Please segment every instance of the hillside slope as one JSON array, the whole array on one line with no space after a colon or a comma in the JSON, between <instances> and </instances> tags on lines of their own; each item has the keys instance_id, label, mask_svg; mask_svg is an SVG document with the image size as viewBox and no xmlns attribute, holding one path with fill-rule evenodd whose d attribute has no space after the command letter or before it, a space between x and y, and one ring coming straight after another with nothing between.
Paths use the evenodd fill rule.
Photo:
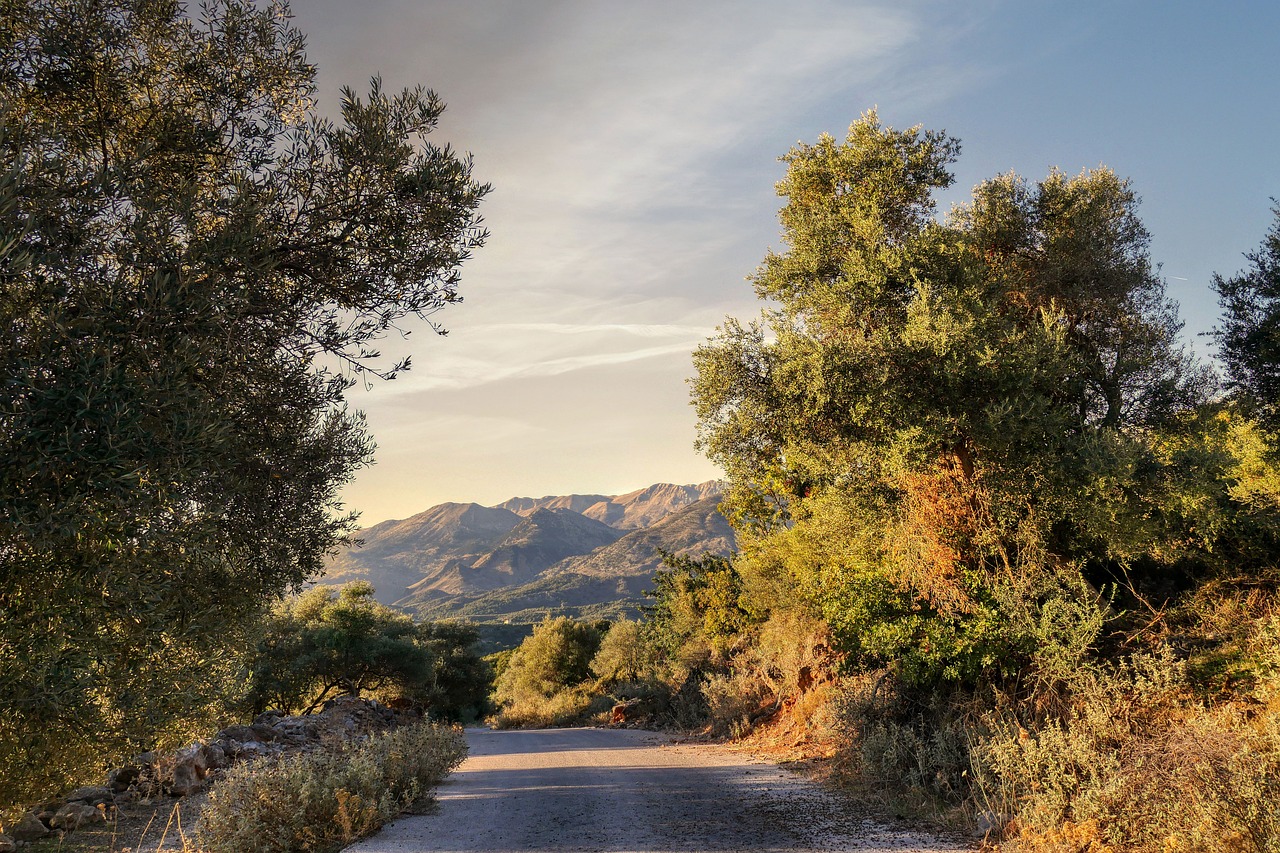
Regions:
<instances>
[{"instance_id":1,"label":"hillside slope","mask_svg":"<svg viewBox=\"0 0 1280 853\"><path fill-rule=\"evenodd\" d=\"M579 495L513 498L494 508L470 503L445 503L403 520L383 522L357 534L364 543L331 558L323 581L334 584L363 578L375 585L377 600L430 616L461 616L499 621L527 617L526 611L571 608L621 612L635 609L659 564L659 552L725 554L733 550L733 533L716 510L718 483L713 481L695 485L657 484L619 496Z\"/></svg>"},{"instance_id":2,"label":"hillside slope","mask_svg":"<svg viewBox=\"0 0 1280 853\"><path fill-rule=\"evenodd\" d=\"M526 516L538 509L568 509L619 529L632 530L648 527L690 504L720 494L720 484L715 480L694 485L656 484L618 496L577 494L536 498L522 497L512 498L497 506Z\"/></svg>"},{"instance_id":3,"label":"hillside slope","mask_svg":"<svg viewBox=\"0 0 1280 853\"><path fill-rule=\"evenodd\" d=\"M361 579L373 583L378 601L391 604L403 597L411 585L435 579L458 565L469 565L491 551L521 522L521 518L508 510L484 507L471 503L444 503L406 519L383 522L357 534L364 544L341 552L330 559L322 581L336 584Z\"/></svg>"},{"instance_id":4,"label":"hillside slope","mask_svg":"<svg viewBox=\"0 0 1280 853\"><path fill-rule=\"evenodd\" d=\"M481 621L537 622L548 614L592 618L610 618L636 614L646 600L645 591L653 588L652 578L661 565L661 552L695 556L710 553L726 556L735 550L734 533L716 507L717 498L707 498L690 505L649 528L631 532L614 542L583 555L569 557L527 583L500 588L478 595L419 597L414 601L414 609L427 618L464 618Z\"/></svg>"},{"instance_id":5,"label":"hillside slope","mask_svg":"<svg viewBox=\"0 0 1280 853\"><path fill-rule=\"evenodd\" d=\"M621 536L622 532L568 509L540 509L525 517L483 555L466 565L454 564L430 578L425 578L411 586L408 594L398 602L403 606L411 607L424 597L437 598L440 594L469 595L528 582L566 558L586 554L611 544Z\"/></svg>"}]
</instances>

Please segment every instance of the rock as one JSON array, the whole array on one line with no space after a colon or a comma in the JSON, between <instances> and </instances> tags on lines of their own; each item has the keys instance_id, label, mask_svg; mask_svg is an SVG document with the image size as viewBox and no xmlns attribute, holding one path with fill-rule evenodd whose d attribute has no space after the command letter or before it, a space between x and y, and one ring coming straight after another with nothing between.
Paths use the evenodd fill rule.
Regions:
<instances>
[{"instance_id":1,"label":"rock","mask_svg":"<svg viewBox=\"0 0 1280 853\"><path fill-rule=\"evenodd\" d=\"M113 804L118 808L127 806L141 799L140 793L136 790L126 789L115 794L113 800Z\"/></svg>"},{"instance_id":2,"label":"rock","mask_svg":"<svg viewBox=\"0 0 1280 853\"><path fill-rule=\"evenodd\" d=\"M208 755L204 744L196 742L179 751L175 756L178 763L191 764L202 778L209 768Z\"/></svg>"},{"instance_id":3,"label":"rock","mask_svg":"<svg viewBox=\"0 0 1280 853\"><path fill-rule=\"evenodd\" d=\"M255 717L252 722L256 725L259 724L270 726L276 725L279 720L288 716L282 711L272 709L263 712Z\"/></svg>"},{"instance_id":4,"label":"rock","mask_svg":"<svg viewBox=\"0 0 1280 853\"><path fill-rule=\"evenodd\" d=\"M143 767L136 764L129 764L111 771L107 778L108 785L113 792L122 792L127 790L138 782L143 773Z\"/></svg>"},{"instance_id":5,"label":"rock","mask_svg":"<svg viewBox=\"0 0 1280 853\"><path fill-rule=\"evenodd\" d=\"M83 802L94 806L113 801L113 792L110 787L102 786L86 786L77 789L66 798L67 802Z\"/></svg>"},{"instance_id":6,"label":"rock","mask_svg":"<svg viewBox=\"0 0 1280 853\"><path fill-rule=\"evenodd\" d=\"M7 834L16 841L23 842L33 841L44 837L50 834L48 827L33 813L26 813L16 825L7 828Z\"/></svg>"},{"instance_id":7,"label":"rock","mask_svg":"<svg viewBox=\"0 0 1280 853\"><path fill-rule=\"evenodd\" d=\"M198 771L194 763L189 761L175 765L165 786L170 794L177 796L185 796L200 790L204 784L204 777L202 772Z\"/></svg>"},{"instance_id":8,"label":"rock","mask_svg":"<svg viewBox=\"0 0 1280 853\"><path fill-rule=\"evenodd\" d=\"M257 740L256 735L251 727L242 725L232 725L221 730L216 737L216 739L227 740L242 743Z\"/></svg>"},{"instance_id":9,"label":"rock","mask_svg":"<svg viewBox=\"0 0 1280 853\"><path fill-rule=\"evenodd\" d=\"M255 740L251 740L240 744L236 757L239 759L252 758L266 753L267 749L265 745Z\"/></svg>"},{"instance_id":10,"label":"rock","mask_svg":"<svg viewBox=\"0 0 1280 853\"><path fill-rule=\"evenodd\" d=\"M72 831L82 826L105 821L105 815L101 809L83 803L68 803L56 812L52 820L52 826L67 831Z\"/></svg>"},{"instance_id":11,"label":"rock","mask_svg":"<svg viewBox=\"0 0 1280 853\"><path fill-rule=\"evenodd\" d=\"M249 727L255 737L253 739L261 742L268 743L277 739L277 733L271 725L260 723L256 723Z\"/></svg>"},{"instance_id":12,"label":"rock","mask_svg":"<svg viewBox=\"0 0 1280 853\"><path fill-rule=\"evenodd\" d=\"M184 796L202 788L204 779L209 768L205 745L197 742L186 747L174 754L170 760L163 763L163 789L174 796Z\"/></svg>"},{"instance_id":13,"label":"rock","mask_svg":"<svg viewBox=\"0 0 1280 853\"><path fill-rule=\"evenodd\" d=\"M224 749L216 743L206 744L202 749L204 761L207 770L219 769L225 767L227 763L227 757Z\"/></svg>"},{"instance_id":14,"label":"rock","mask_svg":"<svg viewBox=\"0 0 1280 853\"><path fill-rule=\"evenodd\" d=\"M610 725L624 726L645 720L662 710L661 703L656 700L647 698L634 698L614 705L611 710Z\"/></svg>"},{"instance_id":15,"label":"rock","mask_svg":"<svg viewBox=\"0 0 1280 853\"><path fill-rule=\"evenodd\" d=\"M12 838L6 835L0 835L0 853L16 853L17 847L17 842Z\"/></svg>"}]
</instances>

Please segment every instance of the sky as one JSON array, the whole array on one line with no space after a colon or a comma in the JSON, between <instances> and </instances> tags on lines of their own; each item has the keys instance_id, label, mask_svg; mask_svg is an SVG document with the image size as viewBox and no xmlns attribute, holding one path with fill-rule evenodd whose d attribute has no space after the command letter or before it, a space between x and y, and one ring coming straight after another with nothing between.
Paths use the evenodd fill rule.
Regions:
<instances>
[{"instance_id":1,"label":"sky","mask_svg":"<svg viewBox=\"0 0 1280 853\"><path fill-rule=\"evenodd\" d=\"M441 338L419 323L407 338L384 341L384 354L412 354L414 368L393 381L352 389L349 401L367 414L378 458L344 490L344 501L369 525L454 500L493 505L510 497L576 493L620 494L657 482L694 483L720 476L697 451L688 386L692 353L728 316L749 319L760 311L748 279L769 248L780 249L775 183L784 175L781 154L826 132L839 138L870 107L886 125L944 130L963 141L954 186L940 197L941 211L966 200L975 183L1011 170L1035 181L1055 167L1072 174L1104 164L1132 181L1169 292L1181 305L1187 343L1208 357L1217 310L1210 277L1242 270L1273 221L1273 198L1280 197L1280 4L1259 0L1212 4L1182 0L926 2L565 0L292 0L293 13L318 71L320 111L335 115L341 85L364 91L375 74L389 90L421 84L436 91L449 106L431 140L473 155L475 177L494 186L480 208L491 238L462 269L464 302L434 316L450 333Z\"/></svg>"}]
</instances>

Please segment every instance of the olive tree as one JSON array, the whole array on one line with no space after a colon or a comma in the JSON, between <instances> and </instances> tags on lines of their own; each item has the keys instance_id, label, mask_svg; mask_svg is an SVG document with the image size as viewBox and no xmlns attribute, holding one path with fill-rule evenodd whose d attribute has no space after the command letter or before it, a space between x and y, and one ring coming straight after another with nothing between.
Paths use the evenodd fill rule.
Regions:
<instances>
[{"instance_id":1,"label":"olive tree","mask_svg":"<svg viewBox=\"0 0 1280 853\"><path fill-rule=\"evenodd\" d=\"M323 556L353 528L338 499L339 489L371 456L373 442L342 394L358 376L392 376L409 363L386 364L376 342L407 317L426 318L459 299L459 267L486 236L475 210L489 188L473 179L470 159L428 139L445 107L434 93L421 88L388 94L375 79L366 96L344 89L337 121L316 112L315 72L285 5L212 0L190 15L178 0L13 0L0 9L0 354L0 761L0 804L68 783L125 750L152 745L160 734L208 705L240 627L280 593L319 573Z\"/></svg>"},{"instance_id":2,"label":"olive tree","mask_svg":"<svg viewBox=\"0 0 1280 853\"><path fill-rule=\"evenodd\" d=\"M719 335L697 351L693 396L699 419L699 445L730 477L729 507L743 532L743 605L756 612L800 599L829 620L851 661L898 667L920 681L975 679L1020 671L1040 641L1015 625L1021 603L1090 597L1077 575L1079 566L1105 581L1146 558L1161 568L1205 557L1213 550L1186 514L1182 464L1168 453L1164 436L1188 432L1213 383L1178 342L1180 321L1154 265L1131 185L1106 168L1030 182L1010 173L984 182L946 218L936 214L935 194L950 186L960 143L940 131L886 128L872 112L852 125L846 138L799 145L784 156L782 250L768 254L753 278L757 294L773 304L754 324L728 320Z\"/></svg>"},{"instance_id":3,"label":"olive tree","mask_svg":"<svg viewBox=\"0 0 1280 853\"><path fill-rule=\"evenodd\" d=\"M359 580L337 588L320 584L278 604L266 622L250 661L253 670L250 700L256 714L270 706L288 712L312 713L333 697L369 695L387 700L403 700L441 719L458 720L481 711L490 686L490 671L475 649L479 634L471 626L449 623L415 623L408 615L375 601L373 585Z\"/></svg>"}]
</instances>

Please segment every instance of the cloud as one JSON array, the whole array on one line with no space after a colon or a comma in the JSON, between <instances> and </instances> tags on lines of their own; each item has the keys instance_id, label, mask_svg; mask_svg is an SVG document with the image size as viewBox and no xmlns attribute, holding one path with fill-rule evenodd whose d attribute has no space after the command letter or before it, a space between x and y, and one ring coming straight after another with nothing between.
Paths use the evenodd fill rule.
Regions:
<instances>
[{"instance_id":1,"label":"cloud","mask_svg":"<svg viewBox=\"0 0 1280 853\"><path fill-rule=\"evenodd\" d=\"M657 337L705 337L711 334L715 329L701 326L662 324L636 324L614 323L592 324L550 323L509 323L492 327L493 331L500 333L512 331L539 332L568 335L619 333L648 338Z\"/></svg>"},{"instance_id":2,"label":"cloud","mask_svg":"<svg viewBox=\"0 0 1280 853\"><path fill-rule=\"evenodd\" d=\"M474 154L476 176L495 187L481 208L492 237L463 270L464 303L435 318L451 330L443 341L418 328L409 342L385 341L388 359L412 352L415 369L354 402L368 411L384 459L396 461L350 490L362 500L389 507L393 490L423 489L422 479L399 475L415 465L445 474L428 458L469 459L466 483L511 478L516 469L588 484L623 465L706 467L694 454L686 385L691 353L727 314L750 315L758 310L746 278L777 237L775 181L783 174L776 157L817 128L838 133L873 101L859 87L923 65L917 45L926 24L919 6L838 1L788 3L672 0L529 3L525 0L373 0L356 6L336 0L294 0L301 26L313 34L326 100L340 83L358 82L381 70L389 87L426 82L449 103L438 137ZM462 421L446 425L413 416L456 405ZM481 412L511 412L512 424L464 420ZM834 91L846 93L835 117L823 113ZM626 436L626 460L621 460L609 436ZM927 72L912 72L911 88L927 88ZM486 435L492 452L479 450L474 434ZM458 498L442 484L438 499Z\"/></svg>"},{"instance_id":3,"label":"cloud","mask_svg":"<svg viewBox=\"0 0 1280 853\"><path fill-rule=\"evenodd\" d=\"M398 379L392 389L393 393L404 394L441 389L456 390L512 380L556 376L589 369L620 365L674 355L689 354L696 344L688 341L644 348L615 351L594 350L566 356L542 357L529 351L527 342L523 340L511 349L520 351L520 357L507 358L501 354L488 358L449 354L435 361L430 372L420 374L413 380Z\"/></svg>"}]
</instances>

